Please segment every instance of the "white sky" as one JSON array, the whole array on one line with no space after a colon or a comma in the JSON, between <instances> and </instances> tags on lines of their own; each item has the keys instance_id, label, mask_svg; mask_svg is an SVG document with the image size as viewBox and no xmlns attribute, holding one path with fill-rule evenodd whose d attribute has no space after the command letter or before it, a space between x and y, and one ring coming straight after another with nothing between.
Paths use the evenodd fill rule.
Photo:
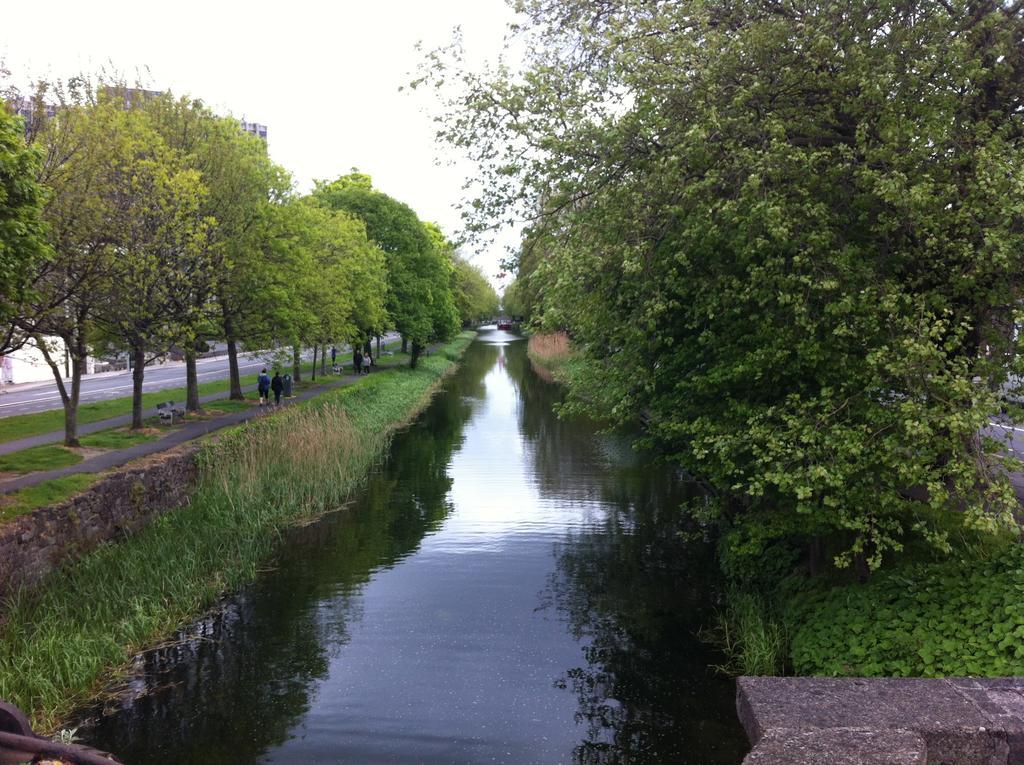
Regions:
<instances>
[{"instance_id":1,"label":"white sky","mask_svg":"<svg viewBox=\"0 0 1024 765\"><path fill-rule=\"evenodd\" d=\"M435 129L426 108L436 109L431 93L397 89L410 81L422 56L413 47L420 40L427 50L449 42L454 27L461 24L467 56L473 62L497 57L511 12L502 0L290 0L278 2L103 0L53 0L49 2L5 3L0 31L0 57L17 81L40 76L57 78L111 67L133 79L135 72L148 67L151 87L200 97L217 111L268 125L270 156L292 173L300 190L309 190L314 179L332 179L356 167L372 176L376 187L410 205L422 219L436 221L451 235L459 230L458 204L464 178L473 176L473 168L463 162L451 168L433 138ZM479 256L464 252L494 280L503 244L514 241L508 234Z\"/></svg>"}]
</instances>

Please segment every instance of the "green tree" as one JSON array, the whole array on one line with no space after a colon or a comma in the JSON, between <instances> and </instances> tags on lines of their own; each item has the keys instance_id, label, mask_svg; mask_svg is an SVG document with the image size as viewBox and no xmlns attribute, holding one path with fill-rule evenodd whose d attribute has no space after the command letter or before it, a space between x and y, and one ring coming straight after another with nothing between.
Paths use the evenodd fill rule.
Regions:
<instances>
[{"instance_id":1,"label":"green tree","mask_svg":"<svg viewBox=\"0 0 1024 765\"><path fill-rule=\"evenodd\" d=\"M198 171L187 167L180 153L171 150L154 129L145 109L120 108L116 112L119 122L111 127L122 132L118 155L114 158L109 185L95 190L107 200L112 271L103 291L98 319L107 337L116 338L128 348L133 367L133 395L132 428L142 427L142 393L147 353L162 354L183 335L183 328L200 326L206 316L206 305L197 298L197 285L208 285L214 277L215 255L208 242L208 234L215 222L203 214L206 191ZM120 99L108 96L101 104L120 103Z\"/></svg>"},{"instance_id":2,"label":"green tree","mask_svg":"<svg viewBox=\"0 0 1024 765\"><path fill-rule=\"evenodd\" d=\"M432 332L431 339L448 339L460 328L462 318L457 303L457 296L461 290L460 273L457 266L455 245L449 240L437 224L430 222L423 223L432 243L431 263L433 274L431 282L432 300L431 308ZM438 276L447 277L443 282ZM464 271L462 275L469 275Z\"/></svg>"},{"instance_id":3,"label":"green tree","mask_svg":"<svg viewBox=\"0 0 1024 765\"><path fill-rule=\"evenodd\" d=\"M441 135L480 162L482 196L472 206L479 228L514 215L531 221L531 237L544 241L525 287L544 284L543 321L570 326L575 342L592 361L578 390L593 396L603 414L622 421L645 413L650 437L707 484L730 557L762 553L774 540L831 537L840 561L875 567L914 534L949 550L945 529L959 525L993 529L1009 522L1016 503L999 462L999 445L982 435L1010 373L1024 253L1024 198L1021 175L1024 122L1024 25L1021 5L985 0L925 0L863 4L750 2L604 3L597 0L522 1L527 69L474 73L460 69L457 51L433 54L428 80L461 83Z\"/></svg>"},{"instance_id":4,"label":"green tree","mask_svg":"<svg viewBox=\"0 0 1024 765\"><path fill-rule=\"evenodd\" d=\"M458 254L453 252L451 257L453 265L451 289L457 312L463 325L467 326L483 317L495 317L499 310L499 299L496 291L479 267L471 263Z\"/></svg>"},{"instance_id":5,"label":"green tree","mask_svg":"<svg viewBox=\"0 0 1024 765\"><path fill-rule=\"evenodd\" d=\"M363 223L347 213L328 209L307 198L296 197L274 206L262 253L264 262L262 291L269 299L263 307L264 335L260 338L266 348L285 340L294 346L293 359L297 376L299 351L304 346L311 346L317 354L323 346L343 338L362 337L367 323L377 330L385 320L386 270L384 253L368 239Z\"/></svg>"},{"instance_id":6,"label":"green tree","mask_svg":"<svg viewBox=\"0 0 1024 765\"><path fill-rule=\"evenodd\" d=\"M41 213L44 200L44 191L37 180L40 157L26 145L23 121L11 114L0 103L0 333L0 354L13 349L24 337L14 321L21 313L23 304L29 296L27 290L33 269L49 256Z\"/></svg>"},{"instance_id":7,"label":"green tree","mask_svg":"<svg viewBox=\"0 0 1024 765\"><path fill-rule=\"evenodd\" d=\"M227 340L231 398L242 399L238 361L238 341L255 331L258 335L268 296L263 289L260 236L268 205L284 197L290 185L288 175L268 158L264 142L242 130L236 119L219 117L198 99L159 94L140 105L165 143L180 155L186 167L199 171L205 189L201 213L216 222L208 231L207 243L211 258L206 280L191 279L190 303L207 309L202 324L182 324L179 342L186 360L187 407L191 412L199 410L196 349L204 334Z\"/></svg>"},{"instance_id":8,"label":"green tree","mask_svg":"<svg viewBox=\"0 0 1024 765\"><path fill-rule=\"evenodd\" d=\"M37 264L31 275L31 296L22 303L17 320L20 330L41 349L54 377L64 410L64 444L77 446L77 418L81 384L103 295L111 279L115 261L110 224L113 214L110 190L119 180L119 161L125 150L126 133L120 109L115 104L94 105L84 89L57 82L39 84L35 100L52 97L59 108L50 117L44 108L37 109L31 134L33 143L45 160L39 170L38 179L50 189L44 210L53 257ZM69 369L65 371L58 352L66 352ZM55 339L61 340L64 348L56 347Z\"/></svg>"},{"instance_id":9,"label":"green tree","mask_svg":"<svg viewBox=\"0 0 1024 765\"><path fill-rule=\"evenodd\" d=\"M368 176L354 173L329 183L319 182L313 196L320 203L332 209L346 211L365 222L367 236L385 252L388 277L387 312L404 341L412 344L411 366L415 366L418 357L427 342L449 338L458 325L450 290L450 263L444 251L438 249L428 230L408 206L370 187Z\"/></svg>"}]
</instances>

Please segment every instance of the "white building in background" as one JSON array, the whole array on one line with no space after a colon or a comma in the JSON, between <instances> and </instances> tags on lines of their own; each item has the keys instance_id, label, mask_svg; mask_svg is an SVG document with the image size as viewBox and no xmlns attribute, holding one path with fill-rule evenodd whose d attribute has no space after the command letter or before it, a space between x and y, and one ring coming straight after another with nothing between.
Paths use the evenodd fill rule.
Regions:
<instances>
[{"instance_id":1,"label":"white building in background","mask_svg":"<svg viewBox=\"0 0 1024 765\"><path fill-rule=\"evenodd\" d=\"M266 125L254 122L247 122L244 118L240 120L240 125L243 131L250 133L259 137L265 142L267 141L267 127Z\"/></svg>"},{"instance_id":2,"label":"white building in background","mask_svg":"<svg viewBox=\"0 0 1024 765\"><path fill-rule=\"evenodd\" d=\"M53 374L42 353L34 344L27 344L20 349L0 357L0 385L36 382L48 382L53 380ZM58 338L47 338L52 358L63 366L66 356L63 342ZM93 374L96 361L90 357L86 361L85 374Z\"/></svg>"}]
</instances>

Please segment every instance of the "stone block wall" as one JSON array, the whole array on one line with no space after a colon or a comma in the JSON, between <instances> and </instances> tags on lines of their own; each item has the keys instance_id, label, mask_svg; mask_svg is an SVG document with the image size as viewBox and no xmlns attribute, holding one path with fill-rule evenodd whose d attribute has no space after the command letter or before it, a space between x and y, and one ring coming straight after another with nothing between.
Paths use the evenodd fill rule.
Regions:
<instances>
[{"instance_id":1,"label":"stone block wall","mask_svg":"<svg viewBox=\"0 0 1024 765\"><path fill-rule=\"evenodd\" d=\"M825 762L840 765L1024 765L1024 678L882 678L740 677L737 682L737 709L753 748L744 765L808 765Z\"/></svg>"},{"instance_id":2,"label":"stone block wall","mask_svg":"<svg viewBox=\"0 0 1024 765\"><path fill-rule=\"evenodd\" d=\"M21 587L34 585L62 565L75 561L104 542L118 540L135 533L159 515L187 503L197 481L196 445L188 445L152 457L136 465L129 465L99 479L97 483L81 494L59 504L33 511L0 525L0 598Z\"/></svg>"}]
</instances>

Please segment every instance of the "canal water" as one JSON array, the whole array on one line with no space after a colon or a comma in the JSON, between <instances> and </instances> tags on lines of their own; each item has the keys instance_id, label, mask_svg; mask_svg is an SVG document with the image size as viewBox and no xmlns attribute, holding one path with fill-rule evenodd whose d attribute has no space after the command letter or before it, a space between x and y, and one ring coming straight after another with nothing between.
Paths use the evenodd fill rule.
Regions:
<instances>
[{"instance_id":1,"label":"canal water","mask_svg":"<svg viewBox=\"0 0 1024 765\"><path fill-rule=\"evenodd\" d=\"M350 507L288 534L261 579L184 632L176 642L138 658L129 694L113 701L81 731L84 742L117 753L128 765L286 763L477 765L482 763L557 764L739 763L747 747L733 707L733 682L709 669L719 658L694 636L710 620L718 584L710 552L679 520L684 487L669 471L632 451L628 439L601 434L592 423L554 414L563 391L532 369L523 340L504 332L485 329L424 415L403 433Z\"/></svg>"}]
</instances>

